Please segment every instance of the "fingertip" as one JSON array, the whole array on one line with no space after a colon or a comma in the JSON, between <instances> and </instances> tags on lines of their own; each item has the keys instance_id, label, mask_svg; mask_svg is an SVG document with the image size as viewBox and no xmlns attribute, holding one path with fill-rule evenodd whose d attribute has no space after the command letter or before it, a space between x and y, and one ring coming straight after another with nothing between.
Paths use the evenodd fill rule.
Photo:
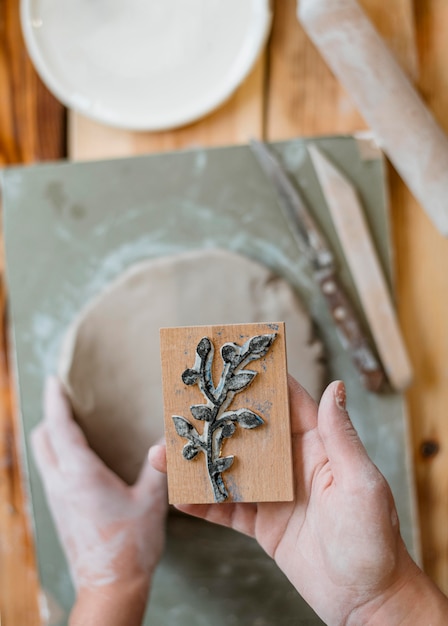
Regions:
<instances>
[{"instance_id":1,"label":"fingertip","mask_svg":"<svg viewBox=\"0 0 448 626\"><path fill-rule=\"evenodd\" d=\"M359 476L362 469L370 464L370 460L346 409L346 390L343 381L334 381L327 387L322 396L318 410L318 429L327 455L335 476L352 480Z\"/></svg>"},{"instance_id":2,"label":"fingertip","mask_svg":"<svg viewBox=\"0 0 448 626\"><path fill-rule=\"evenodd\" d=\"M341 419L350 419L346 409L346 405L347 397L345 385L343 381L337 380L330 383L323 392L319 405L318 414L319 430L324 432L334 429L335 423L335 419L339 424Z\"/></svg>"},{"instance_id":3,"label":"fingertip","mask_svg":"<svg viewBox=\"0 0 448 626\"><path fill-rule=\"evenodd\" d=\"M162 444L155 444L149 449L147 458L151 466L156 470L161 473L166 474L167 472L166 445Z\"/></svg>"}]
</instances>

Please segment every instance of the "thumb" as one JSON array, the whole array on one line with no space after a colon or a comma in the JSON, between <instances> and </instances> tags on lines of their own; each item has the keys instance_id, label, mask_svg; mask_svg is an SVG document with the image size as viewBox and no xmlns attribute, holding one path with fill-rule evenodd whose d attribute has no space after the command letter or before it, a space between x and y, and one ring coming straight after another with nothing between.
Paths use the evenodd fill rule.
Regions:
<instances>
[{"instance_id":1,"label":"thumb","mask_svg":"<svg viewBox=\"0 0 448 626\"><path fill-rule=\"evenodd\" d=\"M331 466L335 481L351 483L356 482L374 467L354 427L346 410L346 392L344 383L339 380L330 384L325 391L321 399L318 410L318 430Z\"/></svg>"},{"instance_id":2,"label":"thumb","mask_svg":"<svg viewBox=\"0 0 448 626\"><path fill-rule=\"evenodd\" d=\"M148 455L148 460L152 467L163 474L167 474L167 468L166 447L164 443L154 444L149 450Z\"/></svg>"},{"instance_id":3,"label":"thumb","mask_svg":"<svg viewBox=\"0 0 448 626\"><path fill-rule=\"evenodd\" d=\"M137 497L142 497L146 499L150 496L152 500L167 501L167 482L166 475L156 470L149 461L150 460L146 457L138 479L133 488L136 493Z\"/></svg>"}]
</instances>

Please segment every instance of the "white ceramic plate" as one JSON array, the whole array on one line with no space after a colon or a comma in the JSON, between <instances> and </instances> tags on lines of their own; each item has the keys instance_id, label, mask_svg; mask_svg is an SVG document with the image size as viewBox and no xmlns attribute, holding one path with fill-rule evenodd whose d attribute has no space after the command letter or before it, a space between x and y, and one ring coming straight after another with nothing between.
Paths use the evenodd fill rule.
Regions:
<instances>
[{"instance_id":1,"label":"white ceramic plate","mask_svg":"<svg viewBox=\"0 0 448 626\"><path fill-rule=\"evenodd\" d=\"M21 0L22 29L30 55L40 75L48 87L64 104L94 119L113 126L137 130L160 130L187 124L206 114L227 99L250 71L265 41L271 22L269 0Z\"/></svg>"}]
</instances>

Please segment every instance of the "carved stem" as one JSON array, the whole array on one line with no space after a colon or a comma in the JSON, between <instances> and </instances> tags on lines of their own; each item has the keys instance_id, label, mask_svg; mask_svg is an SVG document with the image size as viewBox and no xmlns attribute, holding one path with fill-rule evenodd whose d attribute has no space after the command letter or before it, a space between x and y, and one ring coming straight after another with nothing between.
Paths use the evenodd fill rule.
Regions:
<instances>
[{"instance_id":1,"label":"carved stem","mask_svg":"<svg viewBox=\"0 0 448 626\"><path fill-rule=\"evenodd\" d=\"M217 398L214 398L214 407L210 421L204 426L204 437L206 440L206 445L207 467L210 481L213 489L215 502L224 502L228 497L228 493L221 473L215 474L213 470L216 460L220 457L223 438L214 436L217 421L224 406L232 398L229 398L228 381L234 373L244 365L247 357L247 353L243 353L236 363L226 363L223 369L221 380L223 380L223 386Z\"/></svg>"},{"instance_id":2,"label":"carved stem","mask_svg":"<svg viewBox=\"0 0 448 626\"><path fill-rule=\"evenodd\" d=\"M221 439L216 437L215 436L215 425L219 416L222 406L216 406L213 410L211 420L205 423L204 428L203 436L206 441L206 448L207 468L210 481L213 489L214 497L216 502L222 502L227 499L228 493L223 480L221 474L217 474L213 471L216 459L219 458L220 454ZM216 441L218 445L216 450Z\"/></svg>"}]
</instances>

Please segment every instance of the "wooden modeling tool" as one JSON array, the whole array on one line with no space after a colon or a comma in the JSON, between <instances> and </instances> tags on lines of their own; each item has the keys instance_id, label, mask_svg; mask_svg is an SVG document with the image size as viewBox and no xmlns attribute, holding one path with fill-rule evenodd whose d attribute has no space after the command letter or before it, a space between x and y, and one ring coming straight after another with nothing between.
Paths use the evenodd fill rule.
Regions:
<instances>
[{"instance_id":1,"label":"wooden modeling tool","mask_svg":"<svg viewBox=\"0 0 448 626\"><path fill-rule=\"evenodd\" d=\"M335 75L349 92L367 122L374 131L377 141L443 236L448 236L448 139L366 15L355 0L299 0L298 9L299 20Z\"/></svg>"},{"instance_id":2,"label":"wooden modeling tool","mask_svg":"<svg viewBox=\"0 0 448 626\"><path fill-rule=\"evenodd\" d=\"M309 145L308 149L321 186L346 259L355 284L380 357L388 379L392 387L397 390L402 390L408 386L412 379L412 370L387 285L356 190L343 174L332 164L316 146Z\"/></svg>"},{"instance_id":3,"label":"wooden modeling tool","mask_svg":"<svg viewBox=\"0 0 448 626\"><path fill-rule=\"evenodd\" d=\"M251 140L251 148L265 174L276 189L280 204L291 231L298 244L308 257L313 268L314 277L330 311L342 344L349 353L365 387L369 390L377 392L383 387L384 373L356 314L338 278L333 254L323 234L312 217L298 191L278 160L265 144L259 141Z\"/></svg>"},{"instance_id":4,"label":"wooden modeling tool","mask_svg":"<svg viewBox=\"0 0 448 626\"><path fill-rule=\"evenodd\" d=\"M189 503L289 501L293 498L292 454L288 396L284 322L217 326L205 326L162 328L160 332L168 476L169 501L173 504Z\"/></svg>"}]
</instances>

